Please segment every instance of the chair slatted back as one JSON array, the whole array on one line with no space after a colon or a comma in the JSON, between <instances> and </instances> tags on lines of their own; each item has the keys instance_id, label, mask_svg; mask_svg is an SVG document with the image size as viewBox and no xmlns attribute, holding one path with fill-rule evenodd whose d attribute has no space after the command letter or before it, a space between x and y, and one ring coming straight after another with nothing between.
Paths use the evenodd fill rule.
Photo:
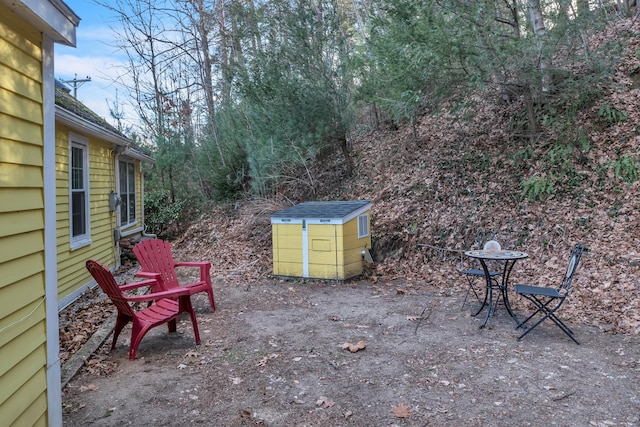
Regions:
<instances>
[{"instance_id":1,"label":"chair slatted back","mask_svg":"<svg viewBox=\"0 0 640 427\"><path fill-rule=\"evenodd\" d=\"M585 248L581 243L577 243L572 250L565 274L561 285L558 289L563 291L565 295L569 293L571 287L571 283L576 270L581 259L582 254L585 250Z\"/></svg>"},{"instance_id":2,"label":"chair slatted back","mask_svg":"<svg viewBox=\"0 0 640 427\"><path fill-rule=\"evenodd\" d=\"M86 263L86 268L94 278L100 287L111 300L118 310L119 312L133 317L135 313L131 306L129 305L111 272L103 265L97 261L93 260L88 260Z\"/></svg>"},{"instance_id":3,"label":"chair slatted back","mask_svg":"<svg viewBox=\"0 0 640 427\"><path fill-rule=\"evenodd\" d=\"M158 239L149 239L141 242L134 246L133 251L141 266L143 271L158 273L161 275L164 285L167 289L176 288L179 284L175 271L175 262L173 258L169 242Z\"/></svg>"}]
</instances>

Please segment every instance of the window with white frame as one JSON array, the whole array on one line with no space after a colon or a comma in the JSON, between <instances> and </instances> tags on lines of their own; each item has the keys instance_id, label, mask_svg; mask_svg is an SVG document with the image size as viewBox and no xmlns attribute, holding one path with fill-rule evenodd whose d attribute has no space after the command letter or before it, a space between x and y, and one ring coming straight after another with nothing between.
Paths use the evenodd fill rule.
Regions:
<instances>
[{"instance_id":1,"label":"window with white frame","mask_svg":"<svg viewBox=\"0 0 640 427\"><path fill-rule=\"evenodd\" d=\"M120 207L120 225L125 226L134 223L136 219L136 191L135 168L135 164L133 161L121 160L119 163L119 190L121 202Z\"/></svg>"},{"instance_id":2,"label":"window with white frame","mask_svg":"<svg viewBox=\"0 0 640 427\"><path fill-rule=\"evenodd\" d=\"M363 238L368 236L369 234L369 216L368 214L358 215L358 238Z\"/></svg>"},{"instance_id":3,"label":"window with white frame","mask_svg":"<svg viewBox=\"0 0 640 427\"><path fill-rule=\"evenodd\" d=\"M76 135L70 134L70 141L69 183L70 193L70 242L72 248L80 247L90 243L89 186L89 166L88 143L87 139Z\"/></svg>"}]
</instances>

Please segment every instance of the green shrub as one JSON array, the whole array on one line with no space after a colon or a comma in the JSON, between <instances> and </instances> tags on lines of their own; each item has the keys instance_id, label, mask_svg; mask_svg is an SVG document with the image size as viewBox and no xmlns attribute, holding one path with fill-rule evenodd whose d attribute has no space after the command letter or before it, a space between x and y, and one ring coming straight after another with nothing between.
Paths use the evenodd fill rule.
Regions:
<instances>
[{"instance_id":1,"label":"green shrub","mask_svg":"<svg viewBox=\"0 0 640 427\"><path fill-rule=\"evenodd\" d=\"M529 201L542 200L555 193L554 185L551 179L547 177L532 177L521 184L523 191L521 195L521 199L528 199Z\"/></svg>"},{"instance_id":2,"label":"green shrub","mask_svg":"<svg viewBox=\"0 0 640 427\"><path fill-rule=\"evenodd\" d=\"M617 160L612 162L612 166L615 176L615 177L619 178L628 183L632 183L638 180L638 173L640 169L640 161L632 156L624 155Z\"/></svg>"},{"instance_id":3,"label":"green shrub","mask_svg":"<svg viewBox=\"0 0 640 427\"><path fill-rule=\"evenodd\" d=\"M188 201L185 199L179 199L172 203L167 192L161 191L154 191L145 194L144 208L145 214L145 224L147 228L146 232L158 235L160 237L165 237L169 236L179 223L184 219L185 209Z\"/></svg>"},{"instance_id":4,"label":"green shrub","mask_svg":"<svg viewBox=\"0 0 640 427\"><path fill-rule=\"evenodd\" d=\"M599 117L605 121L610 126L615 124L619 122L626 121L628 117L627 113L614 107L606 104L600 106L598 113Z\"/></svg>"}]
</instances>

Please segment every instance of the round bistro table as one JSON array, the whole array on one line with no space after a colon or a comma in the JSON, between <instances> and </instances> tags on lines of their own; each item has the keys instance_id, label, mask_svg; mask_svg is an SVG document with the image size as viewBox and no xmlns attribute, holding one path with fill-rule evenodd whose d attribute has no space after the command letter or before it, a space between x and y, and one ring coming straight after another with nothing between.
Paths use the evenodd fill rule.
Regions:
<instances>
[{"instance_id":1,"label":"round bistro table","mask_svg":"<svg viewBox=\"0 0 640 427\"><path fill-rule=\"evenodd\" d=\"M473 315L476 316L482 311L485 306L487 307L486 314L480 328L485 328L491 313L493 302L493 291L496 286L492 280L486 262L489 261L503 261L504 263L502 276L500 281L496 282L498 290L500 291L506 308L510 316L518 323L517 319L511 308L508 297L508 282L511 271L517 260L528 258L528 254L524 252L508 250L473 250L463 252L468 257L478 259L480 262L484 271L486 282L485 298L478 312Z\"/></svg>"}]
</instances>

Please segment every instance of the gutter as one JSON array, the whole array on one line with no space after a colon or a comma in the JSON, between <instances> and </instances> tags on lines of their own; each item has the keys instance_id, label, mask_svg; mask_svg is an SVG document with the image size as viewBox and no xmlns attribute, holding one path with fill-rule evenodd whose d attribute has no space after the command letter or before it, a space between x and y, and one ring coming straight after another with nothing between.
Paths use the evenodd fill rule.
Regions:
<instances>
[{"instance_id":1,"label":"gutter","mask_svg":"<svg viewBox=\"0 0 640 427\"><path fill-rule=\"evenodd\" d=\"M56 120L60 123L75 129L79 127L85 132L90 135L96 137L112 142L118 146L128 147L131 143L129 139L117 133L108 130L101 126L78 115L56 104L55 111Z\"/></svg>"}]
</instances>

